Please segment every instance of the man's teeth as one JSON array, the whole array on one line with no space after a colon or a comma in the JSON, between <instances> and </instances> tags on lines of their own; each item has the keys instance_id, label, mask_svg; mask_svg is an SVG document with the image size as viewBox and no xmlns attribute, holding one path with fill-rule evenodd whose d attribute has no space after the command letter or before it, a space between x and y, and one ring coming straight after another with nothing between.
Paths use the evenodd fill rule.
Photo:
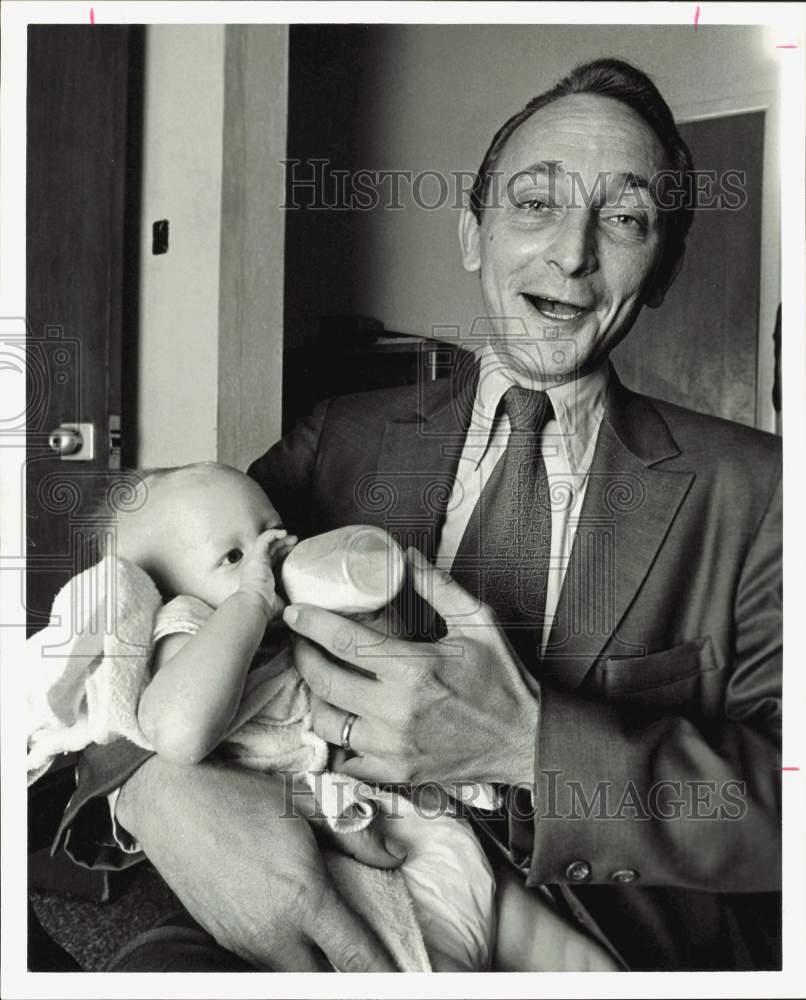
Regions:
<instances>
[{"instance_id":1,"label":"man's teeth","mask_svg":"<svg viewBox=\"0 0 806 1000\"><path fill-rule=\"evenodd\" d=\"M527 296L533 304L546 318L562 320L572 319L582 314L585 310L567 303L556 300L535 296Z\"/></svg>"}]
</instances>

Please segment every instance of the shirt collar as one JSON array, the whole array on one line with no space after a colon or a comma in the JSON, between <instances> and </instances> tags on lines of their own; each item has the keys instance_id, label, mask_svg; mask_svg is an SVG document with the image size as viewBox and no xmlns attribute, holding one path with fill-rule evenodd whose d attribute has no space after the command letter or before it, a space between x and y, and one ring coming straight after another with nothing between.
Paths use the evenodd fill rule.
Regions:
<instances>
[{"instance_id":1,"label":"shirt collar","mask_svg":"<svg viewBox=\"0 0 806 1000\"><path fill-rule=\"evenodd\" d=\"M585 474L589 468L600 423L603 416L610 375L610 364L606 361L595 370L575 380L552 387L547 390L556 418L547 423L544 434L558 436L571 472ZM526 377L505 367L491 345L487 344L477 352L479 359L479 378L469 433L472 437L474 462L478 465L487 450L494 427L496 414L502 395L513 385L535 388Z\"/></svg>"}]
</instances>

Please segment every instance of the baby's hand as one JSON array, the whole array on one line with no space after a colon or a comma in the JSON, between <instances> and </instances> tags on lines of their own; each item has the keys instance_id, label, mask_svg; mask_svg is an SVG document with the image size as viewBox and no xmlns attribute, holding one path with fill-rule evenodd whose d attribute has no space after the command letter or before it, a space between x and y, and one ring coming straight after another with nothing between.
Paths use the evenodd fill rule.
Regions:
<instances>
[{"instance_id":1,"label":"baby's hand","mask_svg":"<svg viewBox=\"0 0 806 1000\"><path fill-rule=\"evenodd\" d=\"M374 867L387 869L396 868L405 861L407 854L405 846L388 833L379 812L370 825L359 831L348 833L322 829L326 836L341 853Z\"/></svg>"},{"instance_id":2,"label":"baby's hand","mask_svg":"<svg viewBox=\"0 0 806 1000\"><path fill-rule=\"evenodd\" d=\"M275 577L275 568L279 566L292 547L297 543L297 537L289 534L285 529L273 528L265 531L259 536L244 557L240 572L239 591L259 595L265 603L269 621L279 616L282 612L283 602L276 592Z\"/></svg>"},{"instance_id":3,"label":"baby's hand","mask_svg":"<svg viewBox=\"0 0 806 1000\"><path fill-rule=\"evenodd\" d=\"M377 807L377 813L369 826L360 831L348 833L334 831L327 820L307 780L300 774L293 774L291 778L291 787L286 786L285 790L287 806L290 801L294 810L306 818L323 844L372 867L389 869L399 867L407 855L407 847L397 838L393 822L390 829L386 829L383 824L384 803L372 801Z\"/></svg>"}]
</instances>

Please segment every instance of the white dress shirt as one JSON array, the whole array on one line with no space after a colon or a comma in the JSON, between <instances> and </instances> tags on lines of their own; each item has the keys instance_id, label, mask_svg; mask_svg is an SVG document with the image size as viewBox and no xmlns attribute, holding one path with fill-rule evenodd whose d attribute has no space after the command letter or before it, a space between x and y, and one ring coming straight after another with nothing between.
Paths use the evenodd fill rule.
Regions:
<instances>
[{"instance_id":1,"label":"white dress shirt","mask_svg":"<svg viewBox=\"0 0 806 1000\"><path fill-rule=\"evenodd\" d=\"M573 381L547 388L555 416L546 423L541 435L541 447L548 478L551 503L551 551L541 652L545 650L563 583L583 502L599 429L604 412L610 366L605 362L600 368ZM459 462L435 561L440 569L450 570L465 530L484 486L507 445L510 433L509 421L504 413L496 415L502 395L514 384L531 389L540 388L505 366L491 345L479 350L479 380L470 424Z\"/></svg>"}]
</instances>

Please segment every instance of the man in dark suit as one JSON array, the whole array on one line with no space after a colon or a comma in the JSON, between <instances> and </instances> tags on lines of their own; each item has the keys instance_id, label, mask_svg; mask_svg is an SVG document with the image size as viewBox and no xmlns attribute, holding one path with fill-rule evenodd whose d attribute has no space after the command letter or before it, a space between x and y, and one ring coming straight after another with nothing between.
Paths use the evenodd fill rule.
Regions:
<instances>
[{"instance_id":1,"label":"man in dark suit","mask_svg":"<svg viewBox=\"0 0 806 1000\"><path fill-rule=\"evenodd\" d=\"M315 694L314 728L354 754L342 769L372 781L487 781L500 785L505 803L499 816L475 818L505 862L522 873L529 888L547 884L557 906L633 969L773 968L779 960L780 609L780 450L774 437L636 394L621 385L607 358L644 306L658 306L680 267L691 211L684 194L690 159L665 103L644 74L614 60L601 60L581 67L502 126L489 149L459 228L464 266L480 274L488 326L483 347L448 382L329 401L250 468L291 528L312 533L355 521L381 523L409 549L411 588L402 602L403 632L384 635L316 608L291 607L285 620L299 634L295 659ZM220 846L191 842L190 828L225 791L222 771L196 771L189 796L175 770L154 758L104 769L100 754L75 798L67 826L85 802L131 775L120 796L117 818L139 841L200 922L223 944L232 941L245 863L228 855L231 838L246 857L258 841L246 831L247 793L221 817ZM176 849L177 829L165 830L176 795L183 796L186 857ZM266 948L276 966L292 961ZM276 910L263 922L276 929Z\"/></svg>"}]
</instances>

